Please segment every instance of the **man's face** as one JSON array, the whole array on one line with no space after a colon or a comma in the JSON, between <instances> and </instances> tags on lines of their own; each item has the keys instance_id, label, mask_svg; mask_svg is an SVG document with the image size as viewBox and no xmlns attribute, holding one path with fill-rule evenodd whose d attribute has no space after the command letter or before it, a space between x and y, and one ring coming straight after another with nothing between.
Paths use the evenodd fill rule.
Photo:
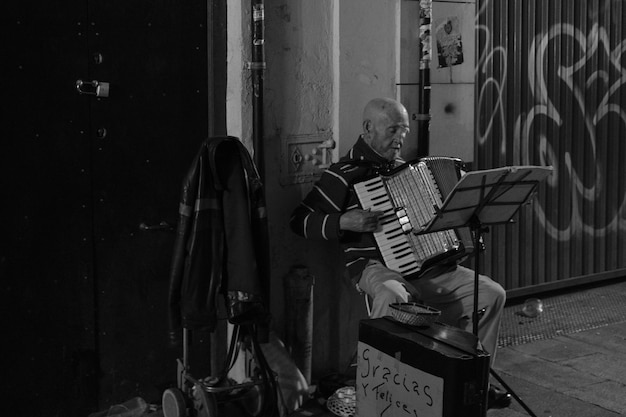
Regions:
<instances>
[{"instance_id":1,"label":"man's face","mask_svg":"<svg viewBox=\"0 0 626 417\"><path fill-rule=\"evenodd\" d=\"M372 125L370 133L371 137L370 145L376 152L389 161L392 161L399 157L404 140L409 130L409 126L408 115L405 108L391 110L383 113L377 119L372 121Z\"/></svg>"}]
</instances>

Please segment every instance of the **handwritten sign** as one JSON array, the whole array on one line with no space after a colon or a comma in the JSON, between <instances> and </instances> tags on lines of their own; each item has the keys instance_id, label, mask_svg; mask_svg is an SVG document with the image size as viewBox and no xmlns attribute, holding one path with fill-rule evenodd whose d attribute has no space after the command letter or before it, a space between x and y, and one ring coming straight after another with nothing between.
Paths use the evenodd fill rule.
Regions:
<instances>
[{"instance_id":1,"label":"handwritten sign","mask_svg":"<svg viewBox=\"0 0 626 417\"><path fill-rule=\"evenodd\" d=\"M357 405L356 416L364 417L441 417L443 413L443 401L444 379L402 363L398 352L398 357L393 357L372 347L366 343L358 342L358 360L356 386Z\"/></svg>"}]
</instances>

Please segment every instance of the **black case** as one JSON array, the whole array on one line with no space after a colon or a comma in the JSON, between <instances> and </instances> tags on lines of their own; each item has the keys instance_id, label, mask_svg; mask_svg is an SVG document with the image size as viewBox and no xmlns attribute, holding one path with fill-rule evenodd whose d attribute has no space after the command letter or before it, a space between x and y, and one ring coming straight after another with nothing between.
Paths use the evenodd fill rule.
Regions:
<instances>
[{"instance_id":1,"label":"black case","mask_svg":"<svg viewBox=\"0 0 626 417\"><path fill-rule=\"evenodd\" d=\"M438 417L469 417L486 415L490 355L482 349L476 336L466 331L439 323L433 323L428 327L417 327L401 323L390 317L361 320L359 328L358 363L356 379L357 405L356 417L401 416Z\"/></svg>"}]
</instances>

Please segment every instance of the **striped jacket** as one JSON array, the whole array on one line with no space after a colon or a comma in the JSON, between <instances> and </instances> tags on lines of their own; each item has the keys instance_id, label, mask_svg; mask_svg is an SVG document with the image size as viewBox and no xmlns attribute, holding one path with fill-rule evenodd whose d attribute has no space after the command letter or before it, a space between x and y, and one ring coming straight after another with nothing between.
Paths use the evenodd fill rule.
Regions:
<instances>
[{"instance_id":1,"label":"striped jacket","mask_svg":"<svg viewBox=\"0 0 626 417\"><path fill-rule=\"evenodd\" d=\"M344 252L347 270L352 281L357 283L368 260L381 258L372 233L361 233L339 230L339 219L344 212L360 207L352 185L376 174L396 167L405 162L399 159L391 163L383 158L365 143L361 136L356 143L345 156L328 168L301 203L294 211L290 220L290 226L295 233L308 239L339 240Z\"/></svg>"}]
</instances>

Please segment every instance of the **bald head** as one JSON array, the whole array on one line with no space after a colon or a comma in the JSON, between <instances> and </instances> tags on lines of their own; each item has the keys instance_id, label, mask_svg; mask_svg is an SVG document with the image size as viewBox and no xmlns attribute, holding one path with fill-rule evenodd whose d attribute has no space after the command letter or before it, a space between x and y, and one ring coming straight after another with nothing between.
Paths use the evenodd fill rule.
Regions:
<instances>
[{"instance_id":1,"label":"bald head","mask_svg":"<svg viewBox=\"0 0 626 417\"><path fill-rule=\"evenodd\" d=\"M409 123L408 114L405 108L402 104L395 100L387 98L376 98L367 103L363 112L363 138L368 145L385 159L392 161L400 156L400 152L406 135L409 131Z\"/></svg>"},{"instance_id":2,"label":"bald head","mask_svg":"<svg viewBox=\"0 0 626 417\"><path fill-rule=\"evenodd\" d=\"M375 120L382 117L395 113L407 113L403 105L397 101L389 98L376 98L369 101L366 105L363 112L363 120Z\"/></svg>"}]
</instances>

